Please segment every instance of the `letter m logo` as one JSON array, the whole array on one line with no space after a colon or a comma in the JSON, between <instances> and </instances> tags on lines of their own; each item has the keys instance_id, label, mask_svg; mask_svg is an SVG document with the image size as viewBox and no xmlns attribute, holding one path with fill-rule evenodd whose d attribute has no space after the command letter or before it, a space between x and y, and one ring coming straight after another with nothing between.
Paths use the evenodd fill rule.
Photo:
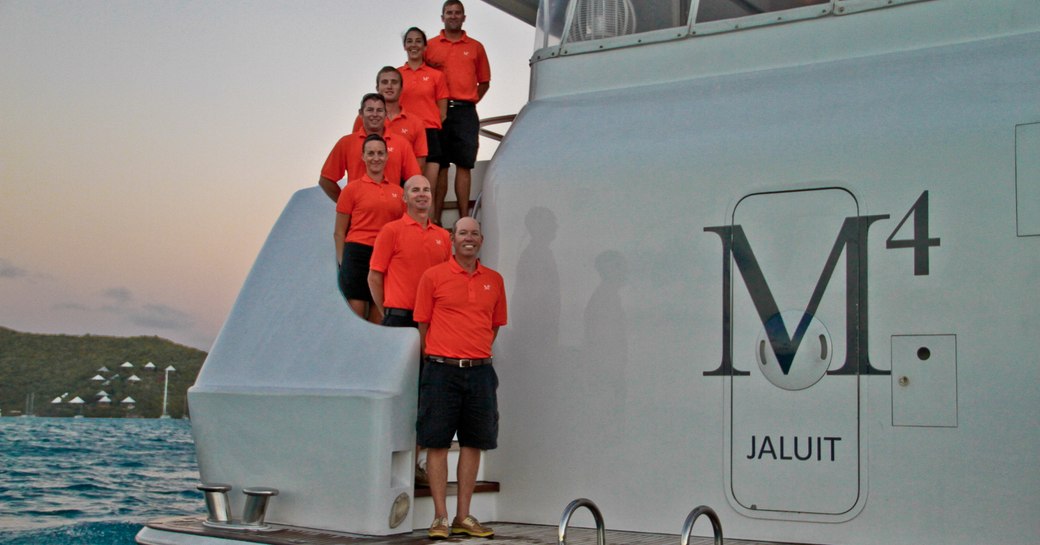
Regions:
<instances>
[{"instance_id":1,"label":"letter m logo","mask_svg":"<svg viewBox=\"0 0 1040 545\"><path fill-rule=\"evenodd\" d=\"M828 375L886 375L891 373L871 367L868 354L868 253L867 249L868 233L871 224L882 219L888 219L888 215L870 216L855 216L845 218L800 320L791 331L783 320L775 298L741 225L706 227L704 231L716 233L722 241L723 257L723 302L722 306L723 332L722 363L715 370L704 372L704 376L747 376L749 372L736 369L733 363L732 263L736 264L745 284L773 351L784 374L788 372L806 331L815 315L841 256L845 253L846 269L846 360L839 369L828 371Z\"/></svg>"}]
</instances>

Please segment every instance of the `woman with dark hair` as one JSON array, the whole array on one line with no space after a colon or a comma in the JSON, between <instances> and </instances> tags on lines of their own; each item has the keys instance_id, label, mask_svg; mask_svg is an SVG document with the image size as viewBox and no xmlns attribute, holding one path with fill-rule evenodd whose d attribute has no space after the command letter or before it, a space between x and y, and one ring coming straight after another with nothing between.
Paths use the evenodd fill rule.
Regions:
<instances>
[{"instance_id":1,"label":"woman with dark hair","mask_svg":"<svg viewBox=\"0 0 1040 545\"><path fill-rule=\"evenodd\" d=\"M375 239L379 231L386 223L400 218L405 211L401 187L397 184L391 184L384 177L387 155L387 144L380 135L370 134L363 143L362 157L367 173L355 180L351 180L341 192L337 202L334 234L337 262L339 266L339 286L350 307L357 315L374 323L381 323L382 317L378 309L373 303L367 280L370 260Z\"/></svg>"},{"instance_id":2,"label":"woman with dark hair","mask_svg":"<svg viewBox=\"0 0 1040 545\"><path fill-rule=\"evenodd\" d=\"M408 61L399 68L403 82L400 102L402 109L422 121L426 132L428 151L424 173L425 177L430 180L435 197L435 203L443 203L446 188L437 187L437 178L440 166L438 161L441 154L441 148L439 136L442 122L446 115L449 95L447 85L442 72L427 65L423 60L427 42L425 33L417 27L411 27L404 33L403 42ZM431 211L430 218L440 218L440 208ZM438 202L435 196L441 194Z\"/></svg>"}]
</instances>

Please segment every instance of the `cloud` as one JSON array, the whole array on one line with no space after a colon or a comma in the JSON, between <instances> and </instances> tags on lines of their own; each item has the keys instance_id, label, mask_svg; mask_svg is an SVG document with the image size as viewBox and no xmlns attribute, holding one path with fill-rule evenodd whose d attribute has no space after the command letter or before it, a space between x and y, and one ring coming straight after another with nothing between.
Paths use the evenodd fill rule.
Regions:
<instances>
[{"instance_id":1,"label":"cloud","mask_svg":"<svg viewBox=\"0 0 1040 545\"><path fill-rule=\"evenodd\" d=\"M102 296L113 301L117 304L122 305L129 303L134 299L134 295L128 288L122 287L113 287L100 292Z\"/></svg>"},{"instance_id":2,"label":"cloud","mask_svg":"<svg viewBox=\"0 0 1040 545\"><path fill-rule=\"evenodd\" d=\"M18 278L27 277L29 274L27 270L16 266L6 259L0 258L0 278Z\"/></svg>"},{"instance_id":3,"label":"cloud","mask_svg":"<svg viewBox=\"0 0 1040 545\"><path fill-rule=\"evenodd\" d=\"M188 313L167 305L154 303L148 303L138 304L132 292L124 287L108 288L98 294L105 299L99 305L92 305L75 302L66 302L54 305L50 308L60 311L72 311L88 313L104 313L112 315L136 326L145 328L178 331L190 330L195 324L195 319Z\"/></svg>"},{"instance_id":4,"label":"cloud","mask_svg":"<svg viewBox=\"0 0 1040 545\"><path fill-rule=\"evenodd\" d=\"M19 266L4 258L0 258L0 279L27 279L31 281L43 279L50 279L53 277L47 274L31 271Z\"/></svg>"},{"instance_id":5,"label":"cloud","mask_svg":"<svg viewBox=\"0 0 1040 545\"><path fill-rule=\"evenodd\" d=\"M56 310L89 311L93 309L85 305L77 303L61 303L52 306L51 309Z\"/></svg>"},{"instance_id":6,"label":"cloud","mask_svg":"<svg viewBox=\"0 0 1040 545\"><path fill-rule=\"evenodd\" d=\"M157 328L171 330L185 330L190 328L194 323L192 317L186 313L169 306L160 304L147 304L139 309L134 310L130 312L128 318L133 323L144 327Z\"/></svg>"}]
</instances>

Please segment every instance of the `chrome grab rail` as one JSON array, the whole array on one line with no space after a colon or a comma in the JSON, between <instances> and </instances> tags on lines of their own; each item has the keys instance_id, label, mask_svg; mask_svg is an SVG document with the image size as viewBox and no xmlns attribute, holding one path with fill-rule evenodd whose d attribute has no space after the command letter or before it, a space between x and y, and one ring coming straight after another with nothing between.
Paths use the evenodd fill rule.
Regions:
<instances>
[{"instance_id":1,"label":"chrome grab rail","mask_svg":"<svg viewBox=\"0 0 1040 545\"><path fill-rule=\"evenodd\" d=\"M689 540L691 536L694 524L701 515L706 515L711 523L713 530L715 545L723 545L723 535L720 521L716 513L710 507L702 505L696 508L688 515L683 526L681 534L680 545L689 545Z\"/></svg>"},{"instance_id":2,"label":"chrome grab rail","mask_svg":"<svg viewBox=\"0 0 1040 545\"><path fill-rule=\"evenodd\" d=\"M602 515L597 506L591 500L584 498L580 498L571 502L565 509L561 518L558 533L558 545L566 545L566 531L571 517L576 510L581 507L586 507L592 514L595 520L597 535L597 545L606 545L605 532L605 527Z\"/></svg>"}]
</instances>

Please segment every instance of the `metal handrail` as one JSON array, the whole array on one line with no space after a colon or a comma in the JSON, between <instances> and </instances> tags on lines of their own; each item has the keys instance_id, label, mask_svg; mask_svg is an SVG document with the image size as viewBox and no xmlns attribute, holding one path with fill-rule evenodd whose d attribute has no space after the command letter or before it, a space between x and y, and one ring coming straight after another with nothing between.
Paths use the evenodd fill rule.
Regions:
<instances>
[{"instance_id":1,"label":"metal handrail","mask_svg":"<svg viewBox=\"0 0 1040 545\"><path fill-rule=\"evenodd\" d=\"M723 535L720 521L716 513L708 506L703 505L696 508L688 515L683 526L681 534L680 545L689 545L689 540L691 536L694 524L701 515L706 515L711 523L713 530L715 545L723 545Z\"/></svg>"},{"instance_id":2,"label":"metal handrail","mask_svg":"<svg viewBox=\"0 0 1040 545\"><path fill-rule=\"evenodd\" d=\"M512 122L515 118L517 114L508 114L510 115L505 115L486 118L480 120L480 127L479 135L501 142L504 135L482 128L487 125L493 125Z\"/></svg>"},{"instance_id":3,"label":"metal handrail","mask_svg":"<svg viewBox=\"0 0 1040 545\"><path fill-rule=\"evenodd\" d=\"M604 520L600 511L593 501L585 498L580 498L571 502L565 509L561 518L558 533L558 545L566 545L566 531L571 517L576 510L581 507L587 507L592 514L595 521L597 533L597 545L606 545Z\"/></svg>"},{"instance_id":4,"label":"metal handrail","mask_svg":"<svg viewBox=\"0 0 1040 545\"><path fill-rule=\"evenodd\" d=\"M494 125L504 123L510 123L516 118L516 114L504 115L480 119L480 129L479 134L483 136L499 142L503 139L504 135L482 128L487 125ZM474 206L470 214L472 217L476 218L481 205L482 190L476 196Z\"/></svg>"}]
</instances>

